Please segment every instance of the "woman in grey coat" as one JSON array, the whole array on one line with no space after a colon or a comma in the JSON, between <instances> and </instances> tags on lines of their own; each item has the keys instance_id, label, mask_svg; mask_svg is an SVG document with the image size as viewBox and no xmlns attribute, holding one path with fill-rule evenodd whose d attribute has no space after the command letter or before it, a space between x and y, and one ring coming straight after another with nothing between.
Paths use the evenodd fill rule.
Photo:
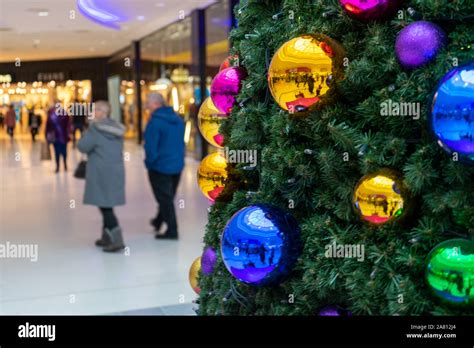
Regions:
<instances>
[{"instance_id":1,"label":"woman in grey coat","mask_svg":"<svg viewBox=\"0 0 474 348\"><path fill-rule=\"evenodd\" d=\"M125 205L125 173L123 155L123 139L125 127L109 117L110 111L110 104L105 101L97 101L95 105L94 120L87 131L77 144L79 151L88 155L86 170L86 181L84 199L84 204L98 206L103 217L102 238L96 241L96 245L102 247L104 251L109 252L119 251L125 248L121 229L113 210L114 206Z\"/></svg>"}]
</instances>

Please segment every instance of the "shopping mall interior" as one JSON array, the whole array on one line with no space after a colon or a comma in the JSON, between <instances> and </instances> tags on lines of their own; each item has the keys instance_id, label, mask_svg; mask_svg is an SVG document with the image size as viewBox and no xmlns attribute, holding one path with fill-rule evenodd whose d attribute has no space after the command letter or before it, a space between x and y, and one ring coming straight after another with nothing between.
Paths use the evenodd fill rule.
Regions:
<instances>
[{"instance_id":1,"label":"shopping mall interior","mask_svg":"<svg viewBox=\"0 0 474 348\"><path fill-rule=\"evenodd\" d=\"M197 110L204 96L208 96L210 82L229 53L228 33L236 22L232 10L236 0L182 0L177 8L175 0L123 0L109 1L53 0L35 1L0 0L0 238L3 245L37 245L35 258L5 257L0 260L0 315L34 314L152 314L193 315L196 295L189 283L188 274L191 263L202 251L207 212L212 203L201 194L196 183L196 171L201 159L215 149L203 140L197 125ZM109 100L111 118L125 125L124 150L126 204L115 209L122 227L126 248L120 253L103 253L93 243L100 236L101 217L96 207L82 204L85 181L73 176L83 157L72 140L68 142L67 171L55 172L54 161L42 156L47 139L48 110L55 104L92 103L99 100ZM184 122L185 164L175 198L179 240L156 240L149 220L156 214L157 206L148 179L144 163L143 134L150 117L146 102L148 93L159 93ZM13 130L7 129L8 117L11 107L14 112ZM82 128L74 126L72 138L79 140Z\"/></svg>"}]
</instances>

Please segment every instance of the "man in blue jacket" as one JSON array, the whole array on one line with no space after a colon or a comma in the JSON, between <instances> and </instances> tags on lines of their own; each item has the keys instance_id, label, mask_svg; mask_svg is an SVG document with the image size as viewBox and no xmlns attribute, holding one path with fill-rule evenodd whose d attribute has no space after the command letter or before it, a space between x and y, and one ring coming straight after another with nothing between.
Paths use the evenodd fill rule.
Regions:
<instances>
[{"instance_id":1,"label":"man in blue jacket","mask_svg":"<svg viewBox=\"0 0 474 348\"><path fill-rule=\"evenodd\" d=\"M156 217L150 221L157 232L155 238L160 239L177 239L178 237L176 214L174 206L174 199L184 165L185 148L184 139L185 128L183 119L175 113L171 107L167 106L163 97L157 93L148 94L146 106L151 113L151 117L147 125L144 136L145 144L145 164L148 170L149 178L154 195L159 205L159 211Z\"/></svg>"}]
</instances>

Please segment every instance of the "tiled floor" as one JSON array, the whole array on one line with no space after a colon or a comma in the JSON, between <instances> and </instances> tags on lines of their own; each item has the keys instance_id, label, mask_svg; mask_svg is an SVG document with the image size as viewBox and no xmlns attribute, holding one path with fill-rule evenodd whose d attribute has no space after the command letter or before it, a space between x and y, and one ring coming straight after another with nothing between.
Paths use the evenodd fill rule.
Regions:
<instances>
[{"instance_id":1,"label":"tiled floor","mask_svg":"<svg viewBox=\"0 0 474 348\"><path fill-rule=\"evenodd\" d=\"M155 241L149 222L156 209L143 164L143 150L133 142L127 142L126 150L130 155L130 160L126 162L127 189L127 205L116 210L124 231L126 244L129 248L129 255L104 253L92 244L100 233L101 219L95 207L81 205L84 181L75 179L71 172L80 157L75 151L71 151L69 161L70 172L54 175L52 162L39 162L40 143L33 144L28 140L19 140L13 143L0 139L0 243L38 244L38 262L32 262L28 259L0 258L0 314L101 314L120 313L140 309L159 309L160 314L193 314L191 301L196 298L188 282L188 269L192 262L202 252L202 241L209 203L198 191L195 174L198 163L193 159L188 158L176 199L183 200L184 207L177 209L180 237L179 241Z\"/></svg>"}]
</instances>

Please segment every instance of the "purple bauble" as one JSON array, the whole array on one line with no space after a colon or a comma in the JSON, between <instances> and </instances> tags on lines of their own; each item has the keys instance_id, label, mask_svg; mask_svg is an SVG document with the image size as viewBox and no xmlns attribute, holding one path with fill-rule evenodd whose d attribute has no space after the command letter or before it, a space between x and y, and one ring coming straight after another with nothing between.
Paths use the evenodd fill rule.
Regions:
<instances>
[{"instance_id":1,"label":"purple bauble","mask_svg":"<svg viewBox=\"0 0 474 348\"><path fill-rule=\"evenodd\" d=\"M207 247L204 251L201 258L201 269L203 274L206 275L210 275L214 270L215 265L217 260L217 256L215 250L211 247Z\"/></svg>"},{"instance_id":2,"label":"purple bauble","mask_svg":"<svg viewBox=\"0 0 474 348\"><path fill-rule=\"evenodd\" d=\"M395 45L396 55L401 65L405 68L410 69L417 68L426 64L433 60L446 43L446 35L442 29L438 26L436 24L425 21L417 21L407 26L398 34Z\"/></svg>"},{"instance_id":3,"label":"purple bauble","mask_svg":"<svg viewBox=\"0 0 474 348\"><path fill-rule=\"evenodd\" d=\"M349 310L343 309L337 306L328 306L321 309L318 314L320 316L352 316L352 314Z\"/></svg>"},{"instance_id":4,"label":"purple bauble","mask_svg":"<svg viewBox=\"0 0 474 348\"><path fill-rule=\"evenodd\" d=\"M400 0L339 0L341 5L349 16L355 19L362 21L372 21L377 20L386 19L394 14L399 7L402 1Z\"/></svg>"},{"instance_id":5,"label":"purple bauble","mask_svg":"<svg viewBox=\"0 0 474 348\"><path fill-rule=\"evenodd\" d=\"M239 93L241 89L243 79L245 79L247 75L245 69L238 67L229 67L219 72L213 79L210 90L212 100L217 109L223 113L228 114L232 111L232 108L235 103L236 97Z\"/></svg>"}]
</instances>

